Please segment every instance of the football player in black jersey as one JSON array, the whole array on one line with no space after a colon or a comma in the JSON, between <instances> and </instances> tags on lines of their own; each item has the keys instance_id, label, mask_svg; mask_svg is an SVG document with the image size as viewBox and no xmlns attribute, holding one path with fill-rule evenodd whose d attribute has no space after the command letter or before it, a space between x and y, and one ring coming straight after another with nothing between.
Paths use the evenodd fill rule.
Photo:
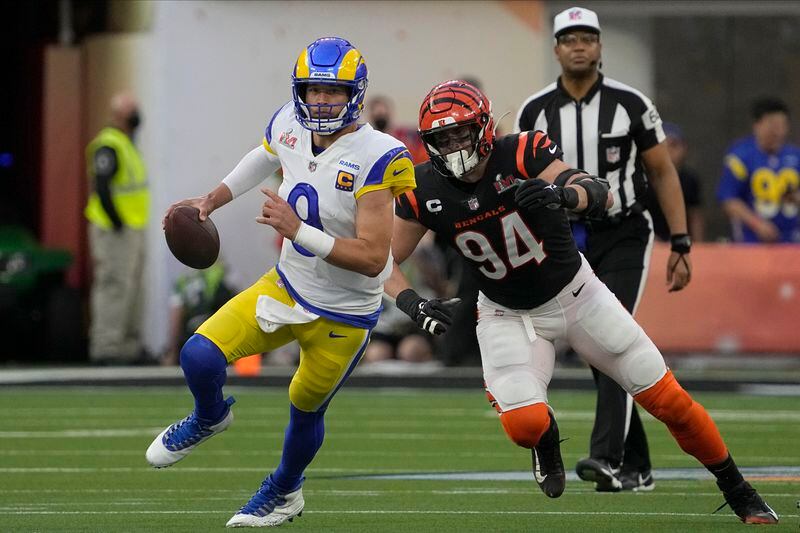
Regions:
<instances>
[{"instance_id":1,"label":"football player in black jersey","mask_svg":"<svg viewBox=\"0 0 800 533\"><path fill-rule=\"evenodd\" d=\"M600 215L612 203L606 185L559 160L560 149L541 131L524 132L495 139L491 103L478 89L462 81L448 81L433 88L421 105L419 130L431 160L416 167L417 188L398 197L392 244L395 268L384 289L413 320L433 334L446 331L455 301L419 298L398 267L429 229L438 233L463 255L479 280L477 331L488 397L497 410L506 433L518 445L531 450L536 481L548 497L559 497L565 488L565 477L556 421L547 403L547 388L554 369L554 340L565 339L587 362L615 380L655 417L665 423L683 450L695 457L715 475L726 501L743 521L751 523L777 523L777 515L742 477L710 415L676 381L655 345L608 288L597 278L572 239L565 209L591 216Z\"/></svg>"}]
</instances>

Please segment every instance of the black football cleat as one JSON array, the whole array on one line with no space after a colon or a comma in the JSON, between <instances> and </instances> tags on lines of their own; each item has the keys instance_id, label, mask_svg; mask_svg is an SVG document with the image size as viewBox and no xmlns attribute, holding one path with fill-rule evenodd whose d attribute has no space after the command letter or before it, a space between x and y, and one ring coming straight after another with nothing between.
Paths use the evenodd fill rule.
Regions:
<instances>
[{"instance_id":1,"label":"black football cleat","mask_svg":"<svg viewBox=\"0 0 800 533\"><path fill-rule=\"evenodd\" d=\"M628 470L623 468L618 478L622 486L620 490L628 490L636 492L652 491L655 487L655 483L651 471L649 470L642 472L634 470Z\"/></svg>"},{"instance_id":2,"label":"black football cleat","mask_svg":"<svg viewBox=\"0 0 800 533\"><path fill-rule=\"evenodd\" d=\"M752 486L747 481L743 481L735 487L727 491L722 490L726 502L715 511L715 513L724 507L727 503L739 518L744 524L778 524L779 518L773 509L769 507Z\"/></svg>"},{"instance_id":3,"label":"black football cleat","mask_svg":"<svg viewBox=\"0 0 800 533\"><path fill-rule=\"evenodd\" d=\"M560 450L560 435L556 421L551 412L550 417L550 427L542 436L537 446L532 449L533 469L535 479L541 490L550 498L559 498L564 491L566 482L565 472Z\"/></svg>"},{"instance_id":4,"label":"black football cleat","mask_svg":"<svg viewBox=\"0 0 800 533\"><path fill-rule=\"evenodd\" d=\"M599 492L618 492L622 490L622 484L619 478L619 468L612 467L608 461L603 459L586 458L579 461L576 466L576 472L579 478L585 481L595 482L595 490Z\"/></svg>"}]
</instances>

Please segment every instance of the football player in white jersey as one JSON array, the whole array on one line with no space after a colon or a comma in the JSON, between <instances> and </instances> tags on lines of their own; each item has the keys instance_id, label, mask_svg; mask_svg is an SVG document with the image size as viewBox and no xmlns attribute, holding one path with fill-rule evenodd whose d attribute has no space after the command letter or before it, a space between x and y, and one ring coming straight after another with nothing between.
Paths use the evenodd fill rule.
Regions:
<instances>
[{"instance_id":1,"label":"football player in white jersey","mask_svg":"<svg viewBox=\"0 0 800 533\"><path fill-rule=\"evenodd\" d=\"M183 458L200 443L227 428L233 420L232 398L222 399L227 365L240 358L271 350L297 339L301 349L300 364L289 386L290 416L279 466L268 475L257 492L226 524L230 527L276 526L300 514L305 504L302 496L303 474L324 441L323 417L330 401L358 363L379 315L383 284L393 269L390 251L394 197L415 187L413 163L404 144L359 122L367 86L367 68L361 53L343 38L320 38L301 51L292 76L293 99L273 114L261 145L248 153L218 187L205 196L184 200L169 207L165 219L178 204L198 207L201 219L257 185L281 166L284 179L277 193L263 189L266 196L258 222L272 227L284 237L279 263L249 288L236 296L205 322L181 349L181 366L195 401L194 411L159 434L146 452L147 461L156 468L168 467Z\"/></svg>"}]
</instances>

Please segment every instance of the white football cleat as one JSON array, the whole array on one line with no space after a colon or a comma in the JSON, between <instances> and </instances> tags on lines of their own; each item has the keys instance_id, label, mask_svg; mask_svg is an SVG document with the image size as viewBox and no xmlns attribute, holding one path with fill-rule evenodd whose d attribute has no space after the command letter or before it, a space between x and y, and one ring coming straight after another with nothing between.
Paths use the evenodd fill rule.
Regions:
<instances>
[{"instance_id":1,"label":"white football cleat","mask_svg":"<svg viewBox=\"0 0 800 533\"><path fill-rule=\"evenodd\" d=\"M227 406L227 412L220 422L212 425L205 425L195 415L194 411L184 419L171 425L162 431L153 441L146 452L146 458L149 464L156 468L162 468L170 466L187 456L196 446L213 436L224 431L230 426L234 419L233 413L230 407L235 401L233 397L229 397L226 401Z\"/></svg>"},{"instance_id":2,"label":"white football cleat","mask_svg":"<svg viewBox=\"0 0 800 533\"><path fill-rule=\"evenodd\" d=\"M240 509L227 523L225 527L272 527L279 526L287 521L291 522L295 516L301 516L304 506L304 500L302 494L302 485L293 491L285 494L280 494L272 484L269 475L260 488L245 506Z\"/></svg>"}]
</instances>

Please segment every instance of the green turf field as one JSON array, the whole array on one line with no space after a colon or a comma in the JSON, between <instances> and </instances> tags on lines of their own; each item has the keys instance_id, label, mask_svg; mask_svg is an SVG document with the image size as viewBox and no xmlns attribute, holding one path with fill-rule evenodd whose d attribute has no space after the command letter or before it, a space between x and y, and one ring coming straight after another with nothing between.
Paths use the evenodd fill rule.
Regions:
<instances>
[{"instance_id":1,"label":"green turf field","mask_svg":"<svg viewBox=\"0 0 800 533\"><path fill-rule=\"evenodd\" d=\"M711 479L657 480L653 493L596 494L589 483L569 481L563 497L552 501L540 493L532 478L514 480L374 479L369 476L388 474L480 472L516 473L530 470L530 454L509 442L480 391L354 390L342 389L328 411L326 443L307 473L305 488L306 512L283 530L340 532L429 531L730 531L746 529L727 508L714 515L710 514L723 501ZM257 488L266 473L276 466L288 413L285 390L230 389L237 398L236 421L230 430L202 445L189 457L171 468L157 471L146 466L143 453L156 433L191 410L190 396L182 389L61 389L4 388L0 394L0 531L218 531ZM707 393L694 396L710 409L740 466L800 466L800 399ZM568 472L587 451L595 398L590 392L552 391L551 402L558 414L563 442L562 449ZM800 530L800 481L762 478L752 482L782 518L782 524L769 530ZM658 421L645 417L655 468L693 468L698 464L683 454Z\"/></svg>"}]
</instances>

